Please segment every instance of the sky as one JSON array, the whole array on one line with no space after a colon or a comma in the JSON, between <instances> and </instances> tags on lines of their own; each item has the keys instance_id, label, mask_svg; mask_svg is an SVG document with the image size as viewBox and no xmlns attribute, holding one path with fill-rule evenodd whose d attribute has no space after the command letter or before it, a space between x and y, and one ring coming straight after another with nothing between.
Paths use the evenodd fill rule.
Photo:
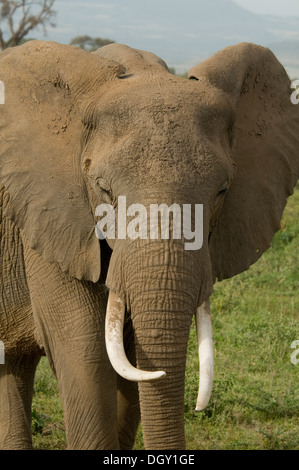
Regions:
<instances>
[{"instance_id":1,"label":"sky","mask_svg":"<svg viewBox=\"0 0 299 470\"><path fill-rule=\"evenodd\" d=\"M66 37L69 31L70 38L76 37L76 23L80 30L80 21L87 21L87 15L91 14L90 23L91 30L95 23L97 19L100 28L105 28L106 36L115 40L116 18L119 12L115 10L127 10L125 9L139 10L144 1L144 9L145 13L152 8L150 0L133 0L118 2L111 0L56 0L54 4L54 8L57 12L56 20L56 33L65 32ZM299 20L299 0L230 0L233 2L251 12L259 14L279 16L280 18L296 16ZM174 16L173 20L180 21L180 18L175 18L176 12L175 8L170 12L170 17ZM157 18L157 22L163 23L167 22L167 17L163 16L162 18ZM180 4L185 0L173 0L173 4ZM119 24L120 28L124 29L126 24ZM156 32L157 38L159 35L159 27ZM117 17L117 21L121 22L121 17ZM147 27L153 26L153 20ZM51 30L51 35L55 35L55 31ZM163 0L160 0L161 7L163 7ZM115 24L110 20L113 16ZM58 35L54 40L60 40ZM215 10L215 17L219 13ZM79 30L78 35L83 33Z\"/></svg>"},{"instance_id":2,"label":"sky","mask_svg":"<svg viewBox=\"0 0 299 470\"><path fill-rule=\"evenodd\" d=\"M255 13L259 14L263 14L281 16L299 16L299 0L234 0L234 2L246 9Z\"/></svg>"},{"instance_id":3,"label":"sky","mask_svg":"<svg viewBox=\"0 0 299 470\"><path fill-rule=\"evenodd\" d=\"M28 37L55 41L68 44L74 37L81 35L106 38L140 49L149 50L160 56L180 73L190 68L194 62L203 60L221 48L243 41L252 42L271 47L274 42L299 40L299 0L55 0L53 8L57 13L54 19L56 28L47 27L47 33L45 37L41 28L30 32ZM299 67L299 58L295 49L296 67ZM247 10L238 9L234 4Z\"/></svg>"}]
</instances>

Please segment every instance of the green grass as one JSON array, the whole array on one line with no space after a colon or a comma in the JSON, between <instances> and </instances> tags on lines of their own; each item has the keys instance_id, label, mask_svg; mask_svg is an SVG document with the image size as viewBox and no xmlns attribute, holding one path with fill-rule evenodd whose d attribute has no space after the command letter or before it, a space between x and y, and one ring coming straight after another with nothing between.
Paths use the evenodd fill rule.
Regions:
<instances>
[{"instance_id":1,"label":"green grass","mask_svg":"<svg viewBox=\"0 0 299 470\"><path fill-rule=\"evenodd\" d=\"M42 358L38 366L35 381L34 394L32 412L32 422L33 444L36 449L58 450L66 448L66 442L64 428L63 414L56 381L50 369L48 362L46 358Z\"/></svg>"},{"instance_id":2,"label":"green grass","mask_svg":"<svg viewBox=\"0 0 299 470\"><path fill-rule=\"evenodd\" d=\"M185 399L185 427L188 450L237 449L257 449L262 450L299 449L299 364L291 363L291 343L299 337L299 186L285 209L280 230L275 236L271 247L250 270L232 279L216 284L211 303L214 337L215 371L213 392L209 406L201 413L194 412L197 392L198 370L197 345L194 325L191 329L188 350ZM33 407L33 422L34 444L38 449L65 449L65 436L63 430L63 418L56 385L45 359L39 365L36 380ZM135 449L143 449L142 432L139 428Z\"/></svg>"}]
</instances>

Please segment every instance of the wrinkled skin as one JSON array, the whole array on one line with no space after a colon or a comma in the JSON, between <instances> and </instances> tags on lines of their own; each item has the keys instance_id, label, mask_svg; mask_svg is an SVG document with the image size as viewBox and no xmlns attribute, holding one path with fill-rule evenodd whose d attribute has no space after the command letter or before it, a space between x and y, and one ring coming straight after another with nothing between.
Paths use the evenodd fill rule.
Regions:
<instances>
[{"instance_id":1,"label":"wrinkled skin","mask_svg":"<svg viewBox=\"0 0 299 470\"><path fill-rule=\"evenodd\" d=\"M231 277L249 268L268 247L279 223L287 198L292 192L299 176L299 109L290 102L290 82L282 66L268 50L251 44L241 44L226 49L193 69L188 80L171 75L163 61L155 56L117 44L108 46L93 54L68 46L40 41L34 41L0 54L0 78L6 85L5 105L1 105L0 164L1 295L0 316L0 339L5 344L6 362L0 368L0 448L22 449L31 447L30 421L33 377L40 356L46 354L58 381L64 411L68 449L132 449L140 414L146 449L183 449L185 445L183 417L186 351L190 324L196 308L210 297L214 281ZM184 250L184 240L99 240L94 236L96 206L102 203L116 204L118 196L126 196L128 205L138 202L148 208L151 203L203 204L203 247L198 250ZM167 376L157 381L136 384L122 379L111 366L105 347L104 328L108 288L126 304L125 345L128 358L143 370L164 370Z\"/></svg>"}]
</instances>

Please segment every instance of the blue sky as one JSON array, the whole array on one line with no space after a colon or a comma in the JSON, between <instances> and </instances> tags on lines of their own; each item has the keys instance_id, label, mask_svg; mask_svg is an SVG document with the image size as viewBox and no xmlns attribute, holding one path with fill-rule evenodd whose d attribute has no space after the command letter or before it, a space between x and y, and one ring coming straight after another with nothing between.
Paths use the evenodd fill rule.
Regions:
<instances>
[{"instance_id":1,"label":"blue sky","mask_svg":"<svg viewBox=\"0 0 299 470\"><path fill-rule=\"evenodd\" d=\"M268 47L272 42L286 40L299 40L299 0L109 0L56 0L53 7L57 11L55 28L47 28L48 32L46 38L41 31L33 31L29 37L67 43L77 35L87 35L111 39L139 49L148 50L162 57L170 66L174 66L178 72L182 72L224 47L242 41L254 42ZM265 23L262 15L272 15L270 22ZM246 11L235 6L246 8Z\"/></svg>"},{"instance_id":2,"label":"blue sky","mask_svg":"<svg viewBox=\"0 0 299 470\"><path fill-rule=\"evenodd\" d=\"M237 4L243 7L252 12L260 14L268 14L280 16L299 16L299 0L234 0Z\"/></svg>"},{"instance_id":3,"label":"blue sky","mask_svg":"<svg viewBox=\"0 0 299 470\"><path fill-rule=\"evenodd\" d=\"M84 22L84 31L92 36L97 35L109 37L118 41L117 32L121 32L128 28L134 28L138 33L138 25L122 22L122 13L130 9L132 13L140 8L140 4L148 9L151 8L151 2L142 0L122 0L121 2L112 0L56 0L53 8L57 11L56 24L56 28L48 33L49 38L63 42L67 42L71 38L78 34L82 34L82 25ZM279 16L279 18L297 16L299 20L299 0L231 0L231 1L253 13ZM155 36L162 39L163 37L162 31L166 29L168 17L159 18L159 10L156 11L156 21L149 22L144 32L144 25L140 25L143 34ZM179 17L175 18L176 12L175 8L168 14L172 19L179 21ZM173 0L173 5L186 3L188 8L188 1L184 0ZM159 4L163 7L164 0L160 0ZM212 0L205 0L206 3ZM42 37L41 33L37 36ZM214 15L217 16L217 10Z\"/></svg>"}]
</instances>

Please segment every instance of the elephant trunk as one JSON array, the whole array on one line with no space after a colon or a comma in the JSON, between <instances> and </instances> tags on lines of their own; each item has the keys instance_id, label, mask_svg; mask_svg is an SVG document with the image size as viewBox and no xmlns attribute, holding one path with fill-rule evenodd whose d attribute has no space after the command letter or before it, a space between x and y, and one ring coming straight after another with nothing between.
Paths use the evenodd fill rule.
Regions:
<instances>
[{"instance_id":1,"label":"elephant trunk","mask_svg":"<svg viewBox=\"0 0 299 470\"><path fill-rule=\"evenodd\" d=\"M110 290L106 327L108 353L112 363L118 373L126 378L138 380L142 423L145 444L147 449L185 449L184 424L184 391L186 356L189 331L193 315L206 296L210 295L210 279L209 264L201 253L193 251L185 251L181 243L169 240L153 242L135 240L127 243L122 247L115 247L110 264L107 280L107 284ZM130 314L134 331L137 371L130 365L125 357L122 341L123 322L125 307ZM211 387L210 383L203 380L206 385L204 395L201 391L199 408L207 404ZM200 308L201 318L197 325L206 325L207 308ZM209 329L205 328L201 336L203 343L207 343L206 333ZM212 363L208 352L208 360L202 359L202 364ZM209 372L203 375L211 379L210 369L203 368ZM205 356L206 347L200 348Z\"/></svg>"},{"instance_id":2,"label":"elephant trunk","mask_svg":"<svg viewBox=\"0 0 299 470\"><path fill-rule=\"evenodd\" d=\"M132 309L137 365L141 369L154 371L162 369L167 374L156 382L139 382L139 391L142 423L144 440L147 449L185 449L184 422L184 394L185 372L187 345L192 315L189 309L189 301L188 296L176 291L172 292L146 292L137 299ZM149 306L145 308L141 307L146 301Z\"/></svg>"}]
</instances>

